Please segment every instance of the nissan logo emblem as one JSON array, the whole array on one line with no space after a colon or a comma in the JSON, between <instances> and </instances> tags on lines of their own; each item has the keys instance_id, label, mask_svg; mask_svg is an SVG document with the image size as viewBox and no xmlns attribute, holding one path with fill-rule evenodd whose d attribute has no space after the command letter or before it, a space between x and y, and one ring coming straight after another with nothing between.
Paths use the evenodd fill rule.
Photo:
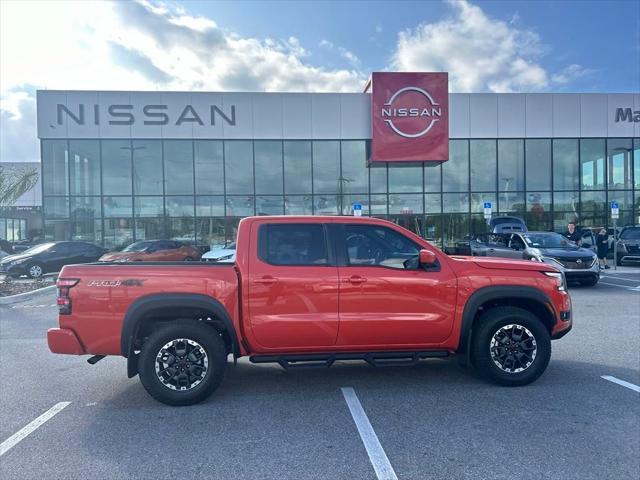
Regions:
<instances>
[{"instance_id":1,"label":"nissan logo emblem","mask_svg":"<svg viewBox=\"0 0 640 480\"><path fill-rule=\"evenodd\" d=\"M381 110L381 116L394 132L403 137L408 138L416 138L424 135L431 130L435 123L439 121L442 114L442 110L440 106L426 90L412 86L407 86L395 92L384 105ZM430 106L402 108L394 108L393 105L395 100L405 92L417 92L426 99ZM427 120L425 128L415 133L408 133L403 131L395 125L393 119L406 118L408 117L424 118Z\"/></svg>"}]
</instances>

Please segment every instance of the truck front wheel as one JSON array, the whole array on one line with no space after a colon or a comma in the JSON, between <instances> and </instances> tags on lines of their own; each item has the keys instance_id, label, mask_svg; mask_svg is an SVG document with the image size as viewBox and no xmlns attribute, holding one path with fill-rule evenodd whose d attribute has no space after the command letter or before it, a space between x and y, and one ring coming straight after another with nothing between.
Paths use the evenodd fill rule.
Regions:
<instances>
[{"instance_id":1,"label":"truck front wheel","mask_svg":"<svg viewBox=\"0 0 640 480\"><path fill-rule=\"evenodd\" d=\"M152 333L142 347L139 360L139 373L142 384L149 394L162 403L175 406L195 404L209 397L222 381L226 364L226 349L222 339L213 328L194 322L177 321L163 326Z\"/></svg>"},{"instance_id":2,"label":"truck front wheel","mask_svg":"<svg viewBox=\"0 0 640 480\"><path fill-rule=\"evenodd\" d=\"M551 351L551 345L549 332L540 319L526 310L514 307L496 307L485 312L479 319L473 337L472 352L475 364L480 374L493 382L508 386L526 385L536 380L545 370L550 359Z\"/></svg>"}]
</instances>

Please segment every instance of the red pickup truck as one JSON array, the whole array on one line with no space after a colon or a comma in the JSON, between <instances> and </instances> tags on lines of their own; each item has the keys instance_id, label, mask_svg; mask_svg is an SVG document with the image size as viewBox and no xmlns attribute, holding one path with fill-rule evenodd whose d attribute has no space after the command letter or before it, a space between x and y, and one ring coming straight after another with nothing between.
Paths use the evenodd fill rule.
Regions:
<instances>
[{"instance_id":1,"label":"red pickup truck","mask_svg":"<svg viewBox=\"0 0 640 480\"><path fill-rule=\"evenodd\" d=\"M560 338L572 328L571 303L562 274L544 263L448 256L418 236L390 222L371 218L345 217L252 217L241 220L237 237L237 255L235 264L142 262L64 266L58 281L59 328L48 330L48 342L51 352L78 355L90 354L92 364L109 354L127 357L129 378L138 374L146 390L159 401L173 405L193 404L207 398L221 383L228 357L248 356L252 363L275 362L286 368L318 366L327 367L340 360L363 360L374 366L412 364L426 358L460 354L460 358L473 364L484 377L504 385L523 385L532 382L544 372L551 356L550 340Z\"/></svg>"}]
</instances>

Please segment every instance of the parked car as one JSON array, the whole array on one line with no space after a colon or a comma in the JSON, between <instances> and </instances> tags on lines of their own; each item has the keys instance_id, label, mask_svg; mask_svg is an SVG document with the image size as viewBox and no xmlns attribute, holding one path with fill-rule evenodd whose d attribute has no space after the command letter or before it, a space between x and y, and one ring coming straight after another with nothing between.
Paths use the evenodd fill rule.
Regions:
<instances>
[{"instance_id":1,"label":"parked car","mask_svg":"<svg viewBox=\"0 0 640 480\"><path fill-rule=\"evenodd\" d=\"M210 262L231 263L235 262L236 254L236 246L235 242L234 242L227 245L222 248L213 249L209 251L202 255L201 260L206 262Z\"/></svg>"},{"instance_id":2,"label":"parked car","mask_svg":"<svg viewBox=\"0 0 640 480\"><path fill-rule=\"evenodd\" d=\"M178 241L168 240L144 240L129 245L119 252L110 252L103 255L99 260L102 262L120 262L143 261L195 261L200 259L201 253L199 249L193 246Z\"/></svg>"},{"instance_id":3,"label":"parked car","mask_svg":"<svg viewBox=\"0 0 640 480\"><path fill-rule=\"evenodd\" d=\"M362 217L246 217L239 222L237 238L237 262L212 267L203 263L65 266L58 280L59 327L47 331L49 349L55 353L94 356L88 360L92 365L107 355L126 356L128 377L139 375L143 386L155 399L170 405L189 405L206 399L223 381L228 356L247 357L251 363L277 363L284 368L309 367L325 368L340 360L363 360L372 365L414 365L422 359L459 354L464 364L473 365L486 379L508 387L533 383L545 370L551 357L551 340L563 337L573 326L571 302L562 273L542 262L511 261L474 257L449 257L417 235L389 221Z\"/></svg>"},{"instance_id":4,"label":"parked car","mask_svg":"<svg viewBox=\"0 0 640 480\"><path fill-rule=\"evenodd\" d=\"M23 252L35 246L40 245L47 242L43 239L39 238L40 239L21 240L13 243L12 248L13 246L13 252L18 253Z\"/></svg>"},{"instance_id":5,"label":"parked car","mask_svg":"<svg viewBox=\"0 0 640 480\"><path fill-rule=\"evenodd\" d=\"M43 274L57 272L65 265L95 262L104 254L105 249L88 242L70 241L50 242L38 245L19 253L7 256L0 261L0 274L5 274L16 277L26 275L32 278L40 278Z\"/></svg>"},{"instance_id":6,"label":"parked car","mask_svg":"<svg viewBox=\"0 0 640 480\"><path fill-rule=\"evenodd\" d=\"M619 236L619 239L617 245L617 255L616 262L619 267L625 262L640 262L640 226L631 226L623 228Z\"/></svg>"},{"instance_id":7,"label":"parked car","mask_svg":"<svg viewBox=\"0 0 640 480\"><path fill-rule=\"evenodd\" d=\"M524 220L518 217L508 216L498 216L492 218L489 222L489 228L490 232L496 233L516 231L524 232L528 231Z\"/></svg>"},{"instance_id":8,"label":"parked car","mask_svg":"<svg viewBox=\"0 0 640 480\"><path fill-rule=\"evenodd\" d=\"M531 232L519 233L505 233L483 234L476 236L471 242L472 256L478 256L499 257L543 262L553 266L564 274L568 281L576 281L584 285L593 286L599 281L600 269L597 256L591 249L580 247L563 236L553 232Z\"/></svg>"}]
</instances>

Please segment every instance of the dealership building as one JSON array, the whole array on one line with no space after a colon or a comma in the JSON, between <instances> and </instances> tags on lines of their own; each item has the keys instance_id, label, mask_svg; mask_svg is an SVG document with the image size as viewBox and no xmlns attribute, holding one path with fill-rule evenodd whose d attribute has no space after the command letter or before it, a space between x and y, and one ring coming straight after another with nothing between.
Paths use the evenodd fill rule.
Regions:
<instances>
[{"instance_id":1,"label":"dealership building","mask_svg":"<svg viewBox=\"0 0 640 480\"><path fill-rule=\"evenodd\" d=\"M37 95L37 120L41 151L44 232L47 238L88 240L112 248L143 239L172 238L213 246L234 239L239 219L251 215L362 215L389 219L447 248L471 233L485 232L484 206L491 202L492 216L510 214L524 218L530 229L564 231L569 221L588 227L611 226L610 202L618 202L620 214L619 225L640 222L640 94L490 93L447 93L446 74L376 73L364 93L243 93L229 92L39 91Z\"/></svg>"}]
</instances>

